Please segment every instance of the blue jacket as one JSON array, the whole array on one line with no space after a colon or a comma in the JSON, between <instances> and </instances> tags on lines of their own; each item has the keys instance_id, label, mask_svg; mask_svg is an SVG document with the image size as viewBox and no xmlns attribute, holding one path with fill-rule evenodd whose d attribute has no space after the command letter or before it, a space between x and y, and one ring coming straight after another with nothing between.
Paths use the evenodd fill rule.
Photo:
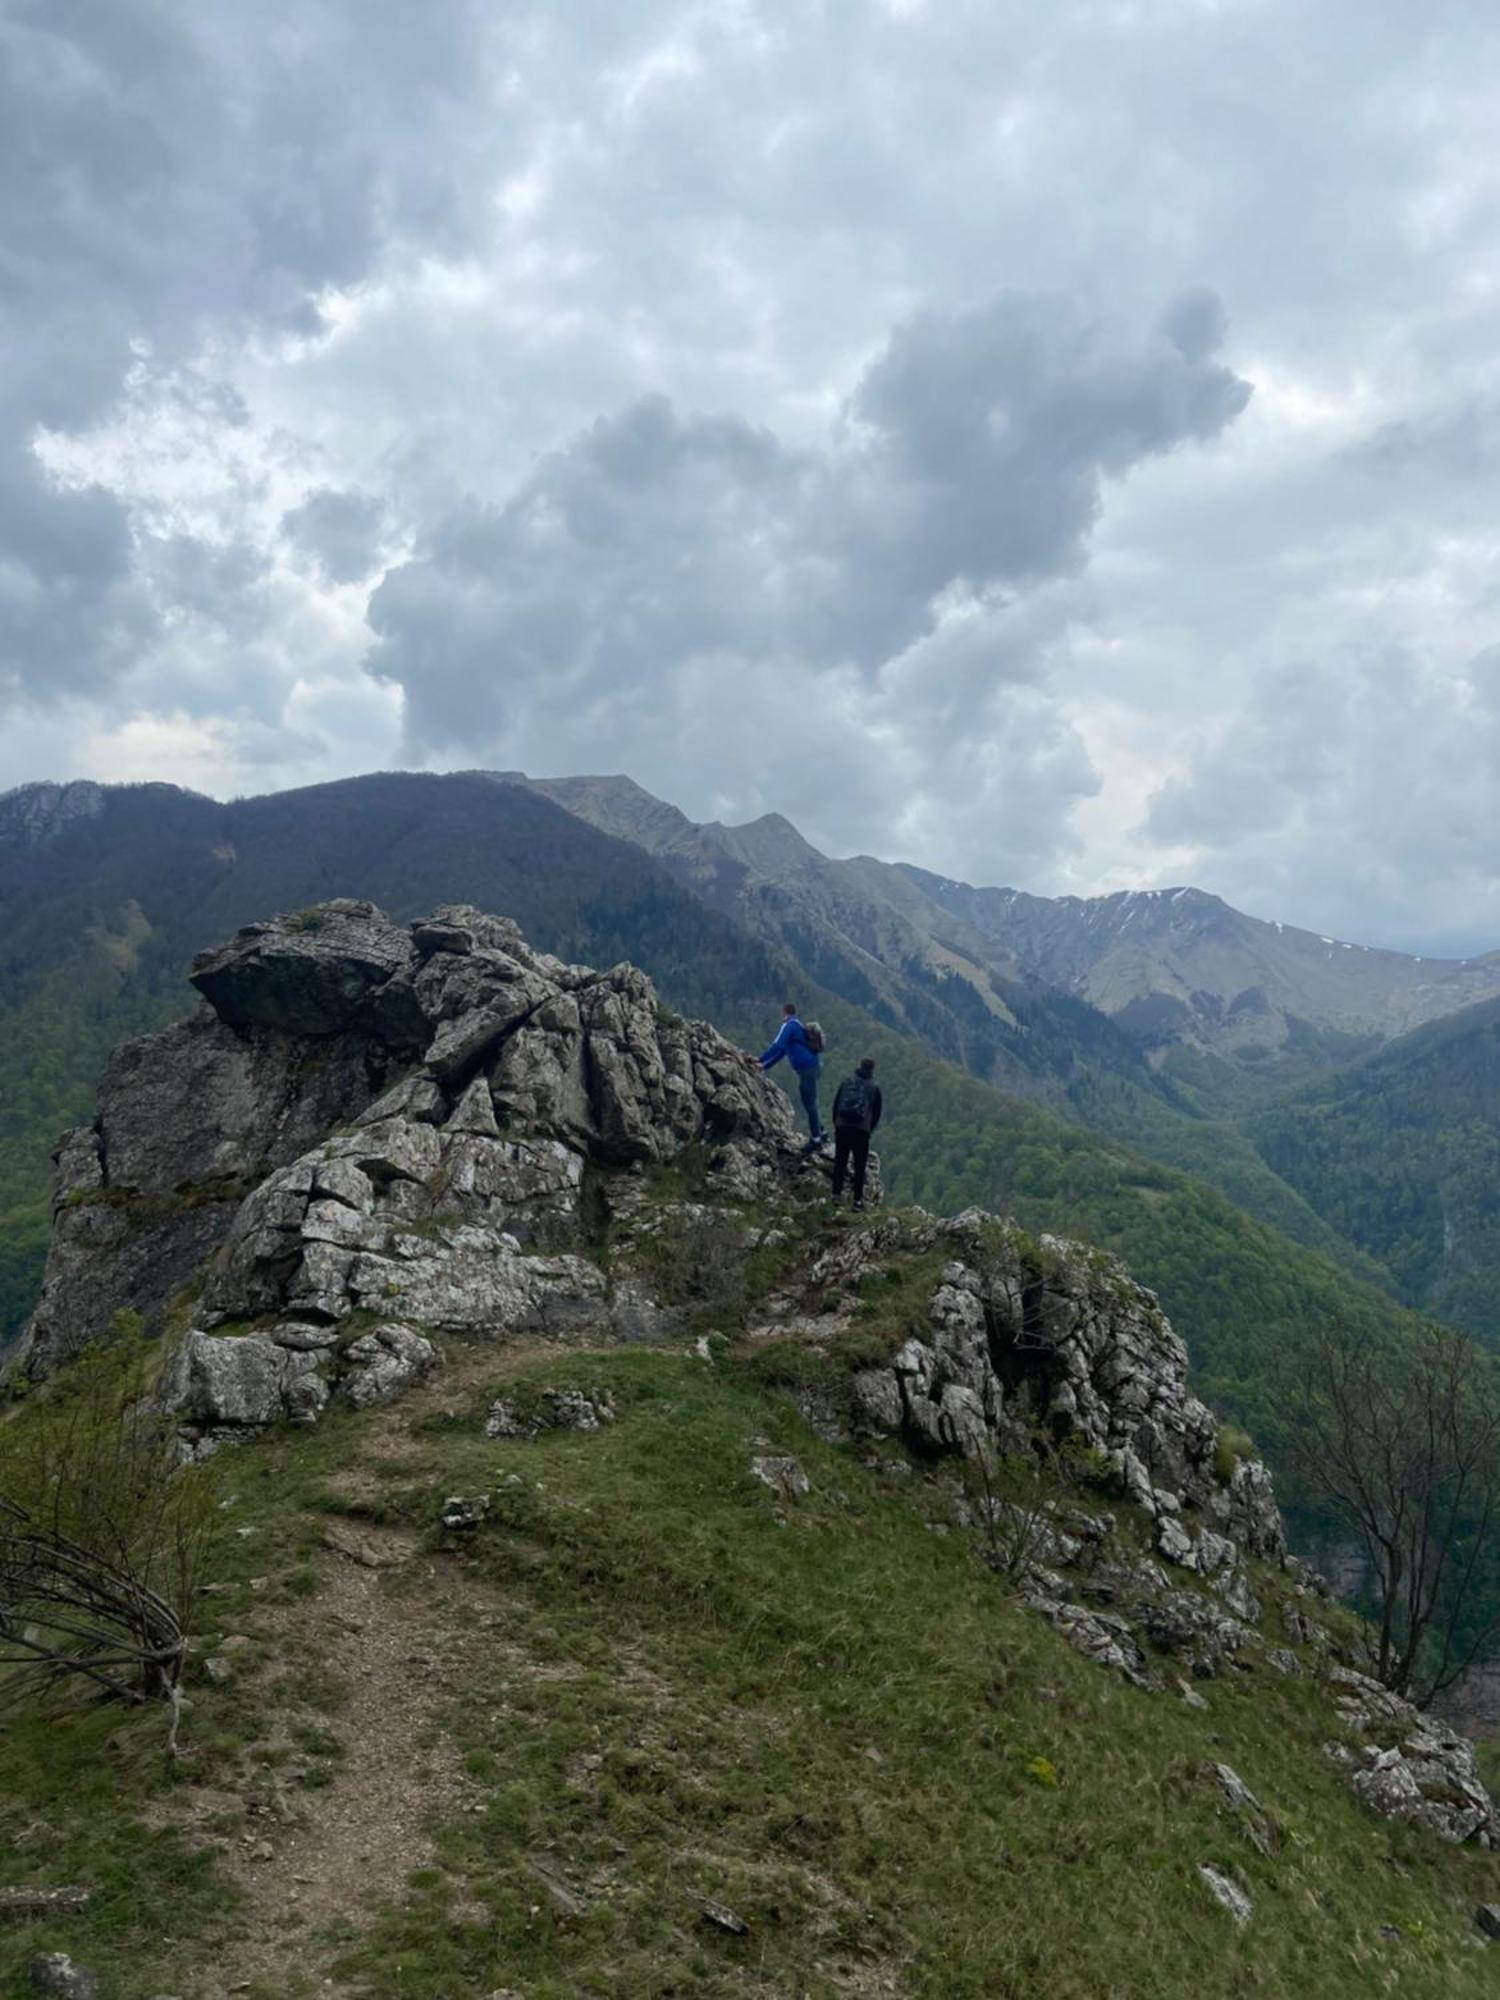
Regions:
<instances>
[{"instance_id":1,"label":"blue jacket","mask_svg":"<svg viewBox=\"0 0 1500 2000\"><path fill-rule=\"evenodd\" d=\"M770 1069L785 1056L789 1059L793 1071L799 1074L820 1067L820 1056L808 1046L804 1028L799 1018L792 1016L785 1020L776 1038L759 1060L763 1068Z\"/></svg>"}]
</instances>

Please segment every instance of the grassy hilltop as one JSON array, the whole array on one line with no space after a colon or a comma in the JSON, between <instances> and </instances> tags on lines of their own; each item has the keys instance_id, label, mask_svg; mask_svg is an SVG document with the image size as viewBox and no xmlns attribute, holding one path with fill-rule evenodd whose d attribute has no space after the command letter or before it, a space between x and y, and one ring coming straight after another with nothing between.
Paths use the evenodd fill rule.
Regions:
<instances>
[{"instance_id":1,"label":"grassy hilltop","mask_svg":"<svg viewBox=\"0 0 1500 2000\"><path fill-rule=\"evenodd\" d=\"M197 1640L183 1763L166 1764L162 1715L82 1708L10 1721L0 1733L0 1884L82 1882L96 1893L85 1915L0 1930L0 1993L26 1993L21 1967L37 1949L60 1948L101 1970L110 1996L359 1994L370 2000L569 1999L576 1995L1010 1996L1014 2000L1405 1995L1456 2000L1493 1991L1494 1966L1472 1924L1476 1904L1500 1899L1500 1859L1374 1819L1353 1800L1324 1751L1331 1715L1306 1648L1296 1678L1254 1664L1179 1692L1146 1692L1075 1654L981 1559L982 1541L955 1526L960 1475L915 1465L898 1447L822 1442L786 1394L791 1383L837 1398L842 1372L914 1331L930 1273L897 1269L871 1285L851 1344L821 1356L796 1334L765 1338L757 1288L692 1320L719 1330L707 1349L452 1349L448 1370L390 1410L332 1413L315 1432L281 1432L220 1455L221 1525ZM546 1386L607 1392L618 1414L596 1432L487 1439L483 1417L497 1394L524 1410ZM795 1455L811 1490L787 1499L751 1474L754 1455ZM1286 1575L1255 1566L1266 1636L1285 1647ZM490 1493L489 1518L465 1535L438 1527L447 1498ZM1243 1886L1255 1908L1242 1927L1208 1893L1204 1864ZM1235 1814L1213 1774L1228 1764L1259 1799L1260 1817ZM844 1223L807 1221L813 1242L836 1241ZM1114 1501L1127 1541L1145 1529Z\"/></svg>"}]
</instances>

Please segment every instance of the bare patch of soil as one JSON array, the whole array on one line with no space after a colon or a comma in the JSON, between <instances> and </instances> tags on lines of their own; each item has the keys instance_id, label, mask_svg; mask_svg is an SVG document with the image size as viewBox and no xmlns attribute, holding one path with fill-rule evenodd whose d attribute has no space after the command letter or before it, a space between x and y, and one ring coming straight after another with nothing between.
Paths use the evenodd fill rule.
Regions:
<instances>
[{"instance_id":1,"label":"bare patch of soil","mask_svg":"<svg viewBox=\"0 0 1500 2000\"><path fill-rule=\"evenodd\" d=\"M363 1526L351 1531L358 1536L362 1549L327 1556L318 1593L288 1614L285 1633L289 1653L334 1669L347 1688L347 1702L336 1719L344 1754L327 1789L299 1794L290 1822L261 1821L226 1855L226 1865L246 1894L241 1937L220 1954L208 1995L230 1994L258 1980L279 1987L292 1971L309 1973L328 1952L317 1940L332 1924L364 1918L372 1901L400 1895L410 1872L431 1862L430 1822L453 1808L462 1788L453 1751L434 1729L435 1712L452 1691L453 1636L434 1626L445 1592L414 1599L390 1590L384 1571L411 1554L396 1555L390 1536L379 1536L378 1561L368 1559L379 1532ZM348 1991L324 1982L323 1993Z\"/></svg>"}]
</instances>

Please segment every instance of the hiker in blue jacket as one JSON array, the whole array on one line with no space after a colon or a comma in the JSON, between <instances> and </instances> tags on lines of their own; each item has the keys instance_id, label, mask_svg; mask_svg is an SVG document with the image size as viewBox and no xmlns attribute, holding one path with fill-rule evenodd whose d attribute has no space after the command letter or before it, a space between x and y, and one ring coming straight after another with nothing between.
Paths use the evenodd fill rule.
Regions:
<instances>
[{"instance_id":1,"label":"hiker in blue jacket","mask_svg":"<svg viewBox=\"0 0 1500 2000\"><path fill-rule=\"evenodd\" d=\"M769 1071L786 1056L797 1078L800 1098L808 1119L810 1137L803 1151L811 1154L826 1142L818 1104L818 1084L821 1067L822 1036L815 1023L811 1033L801 1020L794 1004L788 1001L783 1008L784 1019L776 1038L758 1060L762 1071Z\"/></svg>"}]
</instances>

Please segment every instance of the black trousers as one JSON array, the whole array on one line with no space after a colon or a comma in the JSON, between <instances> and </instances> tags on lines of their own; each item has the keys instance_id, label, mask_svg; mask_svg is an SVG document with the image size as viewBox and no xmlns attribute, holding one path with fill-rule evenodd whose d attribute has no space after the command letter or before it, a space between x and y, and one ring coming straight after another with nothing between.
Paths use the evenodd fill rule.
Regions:
<instances>
[{"instance_id":1,"label":"black trousers","mask_svg":"<svg viewBox=\"0 0 1500 2000\"><path fill-rule=\"evenodd\" d=\"M836 1126L832 1192L836 1198L842 1191L847 1169L852 1160L853 1176L853 1199L861 1202L864 1197L871 1133L865 1129L845 1126Z\"/></svg>"}]
</instances>

